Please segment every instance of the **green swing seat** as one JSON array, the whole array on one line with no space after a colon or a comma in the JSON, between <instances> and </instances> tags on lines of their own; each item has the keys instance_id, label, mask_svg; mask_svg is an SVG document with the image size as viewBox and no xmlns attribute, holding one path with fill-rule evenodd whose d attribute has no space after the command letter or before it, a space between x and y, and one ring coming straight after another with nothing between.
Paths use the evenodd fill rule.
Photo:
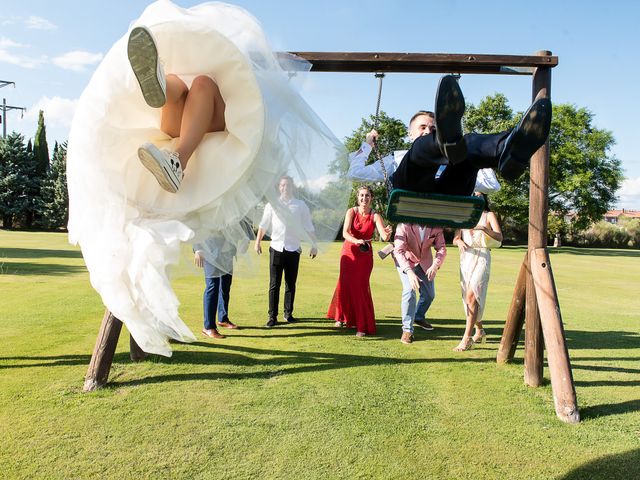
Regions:
<instances>
[{"instance_id":1,"label":"green swing seat","mask_svg":"<svg viewBox=\"0 0 640 480\"><path fill-rule=\"evenodd\" d=\"M394 222L408 223L438 227L463 228L472 228L476 226L482 214L484 207L484 198L476 196L463 196L429 193L422 193L399 189L395 189L390 192L386 215L388 220Z\"/></svg>"}]
</instances>

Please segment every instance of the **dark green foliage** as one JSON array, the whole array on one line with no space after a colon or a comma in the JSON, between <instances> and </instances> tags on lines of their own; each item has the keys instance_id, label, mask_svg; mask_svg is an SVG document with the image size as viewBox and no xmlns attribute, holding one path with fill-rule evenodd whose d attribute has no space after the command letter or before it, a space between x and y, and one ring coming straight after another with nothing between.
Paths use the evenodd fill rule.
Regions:
<instances>
[{"instance_id":1,"label":"dark green foliage","mask_svg":"<svg viewBox=\"0 0 640 480\"><path fill-rule=\"evenodd\" d=\"M43 183L41 191L41 199L39 211L40 215L40 222L43 227L56 229L65 227L68 221L68 195L66 177L66 158L67 142L60 145L56 142L54 148L52 162L46 178Z\"/></svg>"},{"instance_id":2,"label":"dark green foliage","mask_svg":"<svg viewBox=\"0 0 640 480\"><path fill-rule=\"evenodd\" d=\"M41 109L39 112L38 124L33 146L33 152L36 160L37 168L37 174L44 179L49 169L49 164L50 160L48 147L46 137L46 127L44 121L43 111Z\"/></svg>"},{"instance_id":3,"label":"dark green foliage","mask_svg":"<svg viewBox=\"0 0 640 480\"><path fill-rule=\"evenodd\" d=\"M578 213L570 228L578 231L583 230L596 221L600 220L605 212L612 208L616 200L616 192L620 187L623 177L620 161L609 152L615 141L612 132L592 127L593 114L585 108L578 108L574 105L563 104L554 107L552 128L550 136L551 157L550 162L550 210L562 214L572 211Z\"/></svg>"},{"instance_id":4,"label":"dark green foliage","mask_svg":"<svg viewBox=\"0 0 640 480\"><path fill-rule=\"evenodd\" d=\"M0 142L0 214L2 218L4 228L11 228L18 225L29 225L29 217L35 209L39 185L36 174L36 164L33 154L28 152L22 135L14 132Z\"/></svg>"}]
</instances>

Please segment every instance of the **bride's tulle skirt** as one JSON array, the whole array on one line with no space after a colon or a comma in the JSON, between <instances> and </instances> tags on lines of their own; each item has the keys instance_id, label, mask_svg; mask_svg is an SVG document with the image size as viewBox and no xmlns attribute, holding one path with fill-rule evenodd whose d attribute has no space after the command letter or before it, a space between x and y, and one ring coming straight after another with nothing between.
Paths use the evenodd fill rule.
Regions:
<instances>
[{"instance_id":1,"label":"bride's tulle skirt","mask_svg":"<svg viewBox=\"0 0 640 480\"><path fill-rule=\"evenodd\" d=\"M266 202L277 203L276 185L281 174L291 175L312 212L318 239L333 240L341 222L350 188L333 173L344 160L343 147L292 86L292 72L304 72L310 65L295 58L275 58L257 20L241 8L221 3L206 3L186 10L164 0L151 4L130 27L145 25L153 32L166 73L178 74L188 85L196 75L207 74L216 81L225 100L226 131L207 134L191 158L178 194L166 193L137 159L137 148L147 140L169 150L176 141L160 130L161 110L147 107L128 62L126 51L128 30L106 55L80 98L70 133L67 162L70 202L69 241L80 244L92 283L108 309L125 324L143 351L170 356L169 338L187 342L196 339L178 315L179 302L172 290L166 267L178 262L182 242L199 243L212 235L221 236L241 249L248 236L245 219ZM290 225L307 238L303 227ZM206 259L215 264L214 256Z\"/></svg>"}]
</instances>

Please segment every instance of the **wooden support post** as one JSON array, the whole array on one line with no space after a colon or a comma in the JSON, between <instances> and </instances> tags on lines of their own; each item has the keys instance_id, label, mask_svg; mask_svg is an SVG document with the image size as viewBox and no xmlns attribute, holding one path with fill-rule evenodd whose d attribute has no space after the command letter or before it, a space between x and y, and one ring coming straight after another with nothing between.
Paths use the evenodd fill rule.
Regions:
<instances>
[{"instance_id":1,"label":"wooden support post","mask_svg":"<svg viewBox=\"0 0 640 480\"><path fill-rule=\"evenodd\" d=\"M122 327L122 322L115 317L109 310L106 309L102 322L85 380L83 391L93 391L104 386L107 382L108 377Z\"/></svg>"},{"instance_id":2,"label":"wooden support post","mask_svg":"<svg viewBox=\"0 0 640 480\"><path fill-rule=\"evenodd\" d=\"M138 362L143 360L149 355L142 350L133 337L130 334L130 359L135 362Z\"/></svg>"},{"instance_id":3,"label":"wooden support post","mask_svg":"<svg viewBox=\"0 0 640 480\"><path fill-rule=\"evenodd\" d=\"M516 283L512 300L507 316L496 361L499 363L507 363L513 359L522 330L525 316L525 305L526 281L529 271L528 253L526 253L520 269Z\"/></svg>"},{"instance_id":4,"label":"wooden support post","mask_svg":"<svg viewBox=\"0 0 640 480\"><path fill-rule=\"evenodd\" d=\"M531 261L533 249L546 247L547 239L549 164L549 145L548 141L531 157L530 168L530 183L528 245L529 261ZM536 387L542 385L543 373L543 342L539 314L533 280L530 273L527 277L525 335L525 369L524 378L527 385ZM551 78L551 69L542 67L534 69L532 95L533 99L550 96ZM551 53L547 51L539 51L536 55L545 56Z\"/></svg>"},{"instance_id":5,"label":"wooden support post","mask_svg":"<svg viewBox=\"0 0 640 480\"><path fill-rule=\"evenodd\" d=\"M526 311L524 371L524 380L525 384L531 387L538 387L542 385L543 379L544 348L540 317L538 309L535 289L533 279L530 272L530 264L526 276Z\"/></svg>"},{"instance_id":6,"label":"wooden support post","mask_svg":"<svg viewBox=\"0 0 640 480\"><path fill-rule=\"evenodd\" d=\"M580 419L567 346L566 343L556 289L547 248L534 249L531 261L532 275L534 282L546 348L548 355L548 361L556 413L561 420L568 423L578 423Z\"/></svg>"}]
</instances>

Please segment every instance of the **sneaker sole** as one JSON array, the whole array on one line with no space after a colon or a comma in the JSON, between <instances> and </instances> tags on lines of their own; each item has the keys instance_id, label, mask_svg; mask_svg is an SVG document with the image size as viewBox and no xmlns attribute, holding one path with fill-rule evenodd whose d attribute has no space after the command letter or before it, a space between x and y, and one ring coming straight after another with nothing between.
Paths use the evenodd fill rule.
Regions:
<instances>
[{"instance_id":1,"label":"sneaker sole","mask_svg":"<svg viewBox=\"0 0 640 480\"><path fill-rule=\"evenodd\" d=\"M135 76L140 86L144 99L148 105L154 108L161 108L166 102L166 92L158 78L158 63L159 61L157 48L154 40L149 30L143 27L136 27L131 32L128 43L127 50L129 61Z\"/></svg>"},{"instance_id":2,"label":"sneaker sole","mask_svg":"<svg viewBox=\"0 0 640 480\"><path fill-rule=\"evenodd\" d=\"M178 185L173 179L171 173L167 169L160 165L158 163L154 157L146 150L141 147L138 150L138 156L141 162L154 176L162 188L171 193L176 193L178 190Z\"/></svg>"},{"instance_id":3,"label":"sneaker sole","mask_svg":"<svg viewBox=\"0 0 640 480\"><path fill-rule=\"evenodd\" d=\"M507 150L507 155L500 159L499 165L501 174L507 179L512 180L519 178L524 172L529 165L531 157L547 140L551 124L551 115L552 109L550 99L543 98L535 102L525 114L513 135Z\"/></svg>"}]
</instances>

